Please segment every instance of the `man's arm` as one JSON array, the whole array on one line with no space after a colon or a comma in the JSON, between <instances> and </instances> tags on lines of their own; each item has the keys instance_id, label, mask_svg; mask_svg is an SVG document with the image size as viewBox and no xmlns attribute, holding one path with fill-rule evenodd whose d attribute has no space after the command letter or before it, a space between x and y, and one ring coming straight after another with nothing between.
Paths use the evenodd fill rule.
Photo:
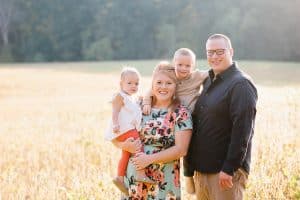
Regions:
<instances>
[{"instance_id":1,"label":"man's arm","mask_svg":"<svg viewBox=\"0 0 300 200\"><path fill-rule=\"evenodd\" d=\"M257 93L255 88L248 80L244 80L239 82L233 87L230 99L230 109L229 109L232 126L231 139L225 162L221 170L227 174L232 176L234 172L239 168L245 159L248 148L249 141L252 139L254 128L254 123L256 112Z\"/></svg>"}]
</instances>

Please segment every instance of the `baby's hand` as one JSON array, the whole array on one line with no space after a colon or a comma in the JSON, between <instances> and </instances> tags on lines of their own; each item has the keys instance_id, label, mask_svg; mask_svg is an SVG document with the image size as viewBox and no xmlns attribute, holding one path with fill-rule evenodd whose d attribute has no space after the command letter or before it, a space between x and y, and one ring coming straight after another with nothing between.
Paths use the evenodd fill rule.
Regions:
<instances>
[{"instance_id":1,"label":"baby's hand","mask_svg":"<svg viewBox=\"0 0 300 200\"><path fill-rule=\"evenodd\" d=\"M117 125L113 125L113 132L116 134L120 133L119 132L120 127L117 123Z\"/></svg>"},{"instance_id":2,"label":"baby's hand","mask_svg":"<svg viewBox=\"0 0 300 200\"><path fill-rule=\"evenodd\" d=\"M144 116L145 115L149 115L151 111L151 105L143 105L143 110L142 108L143 111Z\"/></svg>"}]
</instances>

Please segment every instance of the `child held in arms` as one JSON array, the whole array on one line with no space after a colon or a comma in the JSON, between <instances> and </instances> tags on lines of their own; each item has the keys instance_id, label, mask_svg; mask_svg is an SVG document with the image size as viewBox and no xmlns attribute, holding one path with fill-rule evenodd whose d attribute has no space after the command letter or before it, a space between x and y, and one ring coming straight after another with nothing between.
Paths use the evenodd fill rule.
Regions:
<instances>
[{"instance_id":1,"label":"child held in arms","mask_svg":"<svg viewBox=\"0 0 300 200\"><path fill-rule=\"evenodd\" d=\"M139 104L137 99L135 95L138 91L140 78L140 74L135 68L127 67L122 70L120 78L120 91L113 97L112 102L112 118L109 126L105 134L105 139L111 141L116 140L122 142L130 138L134 139L134 140L139 138L139 133L142 116L142 112ZM128 190L124 183L124 177L126 172L127 166L131 153L130 153L122 149L122 155L119 161L118 166L118 175L113 179L113 183L116 185L119 190L128 195ZM137 170L137 174L136 181L149 183L154 184L155 182L149 179L145 174L144 170Z\"/></svg>"}]
</instances>

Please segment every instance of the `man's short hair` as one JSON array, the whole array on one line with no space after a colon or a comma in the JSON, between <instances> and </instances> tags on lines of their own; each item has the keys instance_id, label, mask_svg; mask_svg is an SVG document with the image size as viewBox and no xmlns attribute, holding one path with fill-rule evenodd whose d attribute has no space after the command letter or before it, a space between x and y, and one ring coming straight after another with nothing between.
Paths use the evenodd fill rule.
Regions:
<instances>
[{"instance_id":1,"label":"man's short hair","mask_svg":"<svg viewBox=\"0 0 300 200\"><path fill-rule=\"evenodd\" d=\"M230 49L232 48L231 41L228 36L227 36L223 34L214 34L210 36L207 41L209 40L218 39L223 39L225 42L228 48Z\"/></svg>"}]
</instances>

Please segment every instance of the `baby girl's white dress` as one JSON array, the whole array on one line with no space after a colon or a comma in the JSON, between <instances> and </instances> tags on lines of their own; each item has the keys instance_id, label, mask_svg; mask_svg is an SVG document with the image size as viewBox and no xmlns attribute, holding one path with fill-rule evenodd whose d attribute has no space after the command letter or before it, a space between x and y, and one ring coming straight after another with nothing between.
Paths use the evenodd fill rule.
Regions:
<instances>
[{"instance_id":1,"label":"baby girl's white dress","mask_svg":"<svg viewBox=\"0 0 300 200\"><path fill-rule=\"evenodd\" d=\"M130 130L135 129L140 130L140 126L142 117L142 112L139 104L136 98L125 93L121 91L117 94L120 94L123 99L124 104L121 109L118 118L120 130L119 128L119 134L113 133L113 127L112 118L110 121L107 129L106 129L104 138L110 141L120 136Z\"/></svg>"}]
</instances>

